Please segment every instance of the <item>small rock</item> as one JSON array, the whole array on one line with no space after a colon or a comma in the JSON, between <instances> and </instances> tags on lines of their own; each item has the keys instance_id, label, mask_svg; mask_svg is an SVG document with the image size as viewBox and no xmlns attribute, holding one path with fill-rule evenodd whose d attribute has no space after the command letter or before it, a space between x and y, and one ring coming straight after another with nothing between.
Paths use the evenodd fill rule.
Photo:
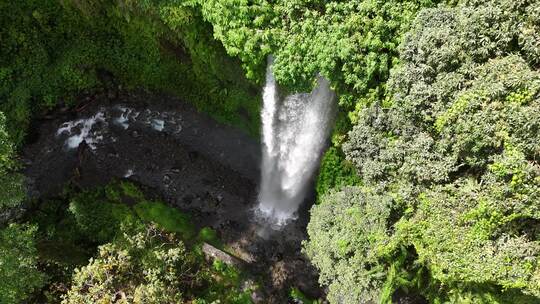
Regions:
<instances>
[{"instance_id":1,"label":"small rock","mask_svg":"<svg viewBox=\"0 0 540 304\"><path fill-rule=\"evenodd\" d=\"M26 158L22 158L21 161L21 163L25 166L29 166L34 162L30 159Z\"/></svg>"},{"instance_id":2,"label":"small rock","mask_svg":"<svg viewBox=\"0 0 540 304\"><path fill-rule=\"evenodd\" d=\"M251 299L254 303L258 304L259 303L264 303L264 298L261 293L260 291L256 290L251 293Z\"/></svg>"},{"instance_id":3,"label":"small rock","mask_svg":"<svg viewBox=\"0 0 540 304\"><path fill-rule=\"evenodd\" d=\"M178 166L174 166L176 167L172 167L170 170L170 172L178 174L179 173L182 171L182 168Z\"/></svg>"}]
</instances>

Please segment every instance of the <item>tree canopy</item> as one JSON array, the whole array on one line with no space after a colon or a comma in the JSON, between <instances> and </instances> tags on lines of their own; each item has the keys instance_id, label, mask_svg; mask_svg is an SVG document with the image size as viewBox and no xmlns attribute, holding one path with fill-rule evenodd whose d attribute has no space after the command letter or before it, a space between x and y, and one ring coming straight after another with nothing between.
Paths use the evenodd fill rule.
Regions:
<instances>
[{"instance_id":1,"label":"tree canopy","mask_svg":"<svg viewBox=\"0 0 540 304\"><path fill-rule=\"evenodd\" d=\"M185 293L199 285L203 280L198 268L195 256L187 251L182 241L178 240L174 234L167 233L153 226L139 227L124 228L123 236L114 242L100 246L97 257L90 260L89 264L76 270L73 276L72 286L63 299L62 303L98 303L111 301L116 303L181 303L187 300Z\"/></svg>"},{"instance_id":2,"label":"tree canopy","mask_svg":"<svg viewBox=\"0 0 540 304\"><path fill-rule=\"evenodd\" d=\"M445 299L457 302L468 300L481 303L531 301L530 296L538 297L539 276L538 207L540 188L540 166L537 161L540 151L540 79L537 43L540 5L535 1L499 1L466 1L455 7L428 8L420 11L400 47L400 63L391 73L389 84L390 97L362 108L356 114L357 121L343 146L347 160L354 164L364 183L363 193L383 193L393 198L389 206L394 216L387 242L392 245L379 253L378 258L386 261L386 272L390 271L393 259L403 251L398 248L414 248L415 263L429 270L431 281L443 286L434 291L426 287L425 296L432 300ZM317 208L346 208L336 214L355 208L368 215L370 211L359 199L351 199L351 207L340 207L330 195L322 199L322 206L315 207L309 227L311 238L307 248L337 246L329 240L322 241L314 230L322 220L335 229L350 230L345 222L337 220L335 215L323 218ZM323 266L317 263L329 255L326 251L310 251L310 255L321 270ZM395 252L389 259L387 250ZM361 300L360 296L346 303ZM339 283L337 278L330 285Z\"/></svg>"},{"instance_id":3,"label":"tree canopy","mask_svg":"<svg viewBox=\"0 0 540 304\"><path fill-rule=\"evenodd\" d=\"M261 79L262 72L261 65L265 64L267 55L272 53L275 59L273 70L277 81L293 90L304 90L311 87L315 74L320 73L328 78L341 95L341 103L352 107L356 102L353 96L364 95L371 89L378 91L382 90L381 81L387 80L391 68L397 62L398 48L401 37L407 30L416 13L422 8L432 6L440 1L434 0L381 1L278 1L274 2L262 1L244 1L212 0L199 3L204 18L212 24L215 37L222 42L229 54L240 57L249 77Z\"/></svg>"},{"instance_id":4,"label":"tree canopy","mask_svg":"<svg viewBox=\"0 0 540 304\"><path fill-rule=\"evenodd\" d=\"M27 299L32 292L43 286L45 282L45 276L38 270L37 265L38 253L35 245L34 236L37 227L15 224L11 224L0 231L0 283L0 303L15 304Z\"/></svg>"}]
</instances>

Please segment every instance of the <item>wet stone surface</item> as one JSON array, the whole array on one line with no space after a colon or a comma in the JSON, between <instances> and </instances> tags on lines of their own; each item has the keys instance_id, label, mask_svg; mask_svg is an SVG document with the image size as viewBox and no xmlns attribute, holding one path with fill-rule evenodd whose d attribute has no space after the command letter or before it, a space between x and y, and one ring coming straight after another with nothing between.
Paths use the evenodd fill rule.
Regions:
<instances>
[{"instance_id":1,"label":"wet stone surface","mask_svg":"<svg viewBox=\"0 0 540 304\"><path fill-rule=\"evenodd\" d=\"M310 296L317 297L321 295L315 272L301 253L301 241L306 238L307 206L303 206L298 218L279 231L270 228L263 221L255 219L253 210L256 204L259 173L260 153L259 142L238 130L218 123L179 100L171 97L132 92L115 94L113 101L105 97L95 96L85 99L91 101L78 111L59 111L34 125L33 140L26 145L23 151L25 170L31 196L41 198L51 197L59 193L67 182L72 182L84 189L106 184L112 179L128 179L143 186L172 205L189 214L198 227L208 226L215 229L224 243L238 257L246 261L249 271L264 278L263 303L285 303L290 286L296 286Z\"/></svg>"}]
</instances>

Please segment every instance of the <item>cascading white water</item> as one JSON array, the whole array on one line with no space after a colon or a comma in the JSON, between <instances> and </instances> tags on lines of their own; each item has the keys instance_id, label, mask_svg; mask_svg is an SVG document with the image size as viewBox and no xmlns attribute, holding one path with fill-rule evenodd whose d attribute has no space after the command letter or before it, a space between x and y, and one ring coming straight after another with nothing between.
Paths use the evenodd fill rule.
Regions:
<instances>
[{"instance_id":1,"label":"cascading white water","mask_svg":"<svg viewBox=\"0 0 540 304\"><path fill-rule=\"evenodd\" d=\"M272 73L272 59L269 59L266 75L266 82L263 93L263 107L261 115L262 125L262 174L258 208L265 217L280 225L291 219L306 196L310 181L319 164L321 156L330 132L333 118L335 95L331 89L327 80L320 76L317 80L317 85L311 93L299 93L280 98L277 84Z\"/></svg>"}]
</instances>

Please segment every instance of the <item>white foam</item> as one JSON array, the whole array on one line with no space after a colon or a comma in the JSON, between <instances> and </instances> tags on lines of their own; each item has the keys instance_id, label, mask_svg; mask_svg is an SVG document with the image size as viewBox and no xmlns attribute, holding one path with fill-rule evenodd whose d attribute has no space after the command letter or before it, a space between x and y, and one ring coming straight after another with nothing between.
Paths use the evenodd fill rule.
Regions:
<instances>
[{"instance_id":1,"label":"white foam","mask_svg":"<svg viewBox=\"0 0 540 304\"><path fill-rule=\"evenodd\" d=\"M134 170L132 169L128 169L124 175L124 178L128 178L134 175Z\"/></svg>"},{"instance_id":2,"label":"white foam","mask_svg":"<svg viewBox=\"0 0 540 304\"><path fill-rule=\"evenodd\" d=\"M135 121L137 117L138 117L140 113L131 108L120 106L119 106L115 108L121 111L120 116L115 118L112 122L120 126L124 129L128 129L130 126L130 121Z\"/></svg>"},{"instance_id":3,"label":"white foam","mask_svg":"<svg viewBox=\"0 0 540 304\"><path fill-rule=\"evenodd\" d=\"M165 125L165 121L161 119L152 119L150 123L153 129L159 131L159 132L163 131Z\"/></svg>"},{"instance_id":4,"label":"white foam","mask_svg":"<svg viewBox=\"0 0 540 304\"><path fill-rule=\"evenodd\" d=\"M153 111L149 109L139 112L132 108L124 106L115 106L113 111L106 115L104 109L101 110L92 117L75 120L63 123L57 131L57 137L66 136L65 141L65 147L69 149L76 149L84 140L93 150L96 149L96 144L100 142L104 139L104 135L109 135L108 129L109 125L106 116L110 116L109 121L125 130L129 129L135 122L140 125L160 132L164 131L166 126L177 132L181 131L182 127L174 113ZM118 138L110 137L110 142L116 142ZM102 129L94 126L99 123L102 123Z\"/></svg>"},{"instance_id":5,"label":"white foam","mask_svg":"<svg viewBox=\"0 0 540 304\"><path fill-rule=\"evenodd\" d=\"M101 111L89 118L72 121L64 123L57 131L56 135L60 136L65 134L68 135L67 139L65 141L65 147L69 149L74 149L78 147L84 140L91 149L96 149L96 144L102 140L103 138L99 131L94 131L94 124L101 122L105 123L105 114Z\"/></svg>"}]
</instances>

